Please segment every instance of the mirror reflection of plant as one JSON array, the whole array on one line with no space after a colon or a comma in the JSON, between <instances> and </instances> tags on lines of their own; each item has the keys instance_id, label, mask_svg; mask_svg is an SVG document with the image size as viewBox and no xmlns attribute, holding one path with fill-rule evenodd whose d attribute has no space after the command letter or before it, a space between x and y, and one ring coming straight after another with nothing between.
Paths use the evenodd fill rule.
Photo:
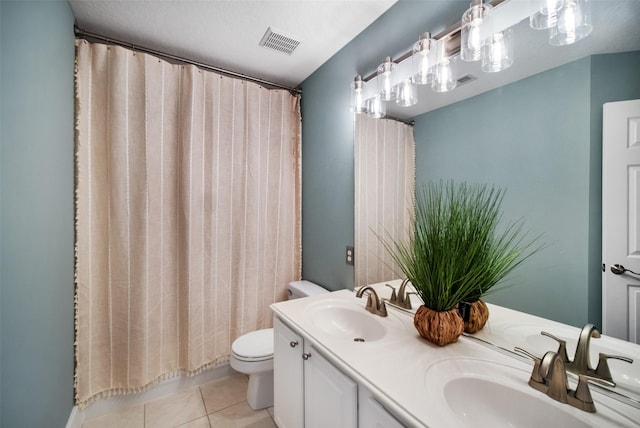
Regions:
<instances>
[{"instance_id":1,"label":"mirror reflection of plant","mask_svg":"<svg viewBox=\"0 0 640 428\"><path fill-rule=\"evenodd\" d=\"M502 217L500 208L506 191L502 189L479 184L456 183L452 181L438 181L423 185L416 193L415 217L409 239L403 242L383 242L387 250L414 287L426 306L436 311L446 311L452 309L460 302L472 302L484 295L525 260L542 248L534 245L538 238L526 242L526 235L523 231L523 219L513 222L500 229Z\"/></svg>"}]
</instances>

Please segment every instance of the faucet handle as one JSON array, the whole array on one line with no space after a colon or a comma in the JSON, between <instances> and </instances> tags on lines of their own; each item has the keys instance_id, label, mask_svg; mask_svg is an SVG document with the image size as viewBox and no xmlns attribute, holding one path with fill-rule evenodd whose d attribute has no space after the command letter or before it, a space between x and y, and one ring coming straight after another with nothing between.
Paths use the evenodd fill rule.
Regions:
<instances>
[{"instance_id":1,"label":"faucet handle","mask_svg":"<svg viewBox=\"0 0 640 428\"><path fill-rule=\"evenodd\" d=\"M570 362L567 354L566 347L566 341L555 336L545 331L541 331L541 335L548 337L558 342L559 346L557 352L556 352L563 362L567 363Z\"/></svg>"},{"instance_id":2,"label":"faucet handle","mask_svg":"<svg viewBox=\"0 0 640 428\"><path fill-rule=\"evenodd\" d=\"M388 287L392 289L392 291L391 295L389 299L389 302L395 304L397 301L396 288L392 286L389 284L384 284Z\"/></svg>"},{"instance_id":3,"label":"faucet handle","mask_svg":"<svg viewBox=\"0 0 640 428\"><path fill-rule=\"evenodd\" d=\"M633 363L633 359L623 356L612 355L601 353L599 353L599 361L597 366L595 370L595 376L597 379L609 381L613 384L609 386L616 386L611 374L608 364L607 359L615 359L623 361L627 363Z\"/></svg>"},{"instance_id":4,"label":"faucet handle","mask_svg":"<svg viewBox=\"0 0 640 428\"><path fill-rule=\"evenodd\" d=\"M612 382L595 377L583 374L579 374L578 377L578 383L575 391L571 391L570 394L576 401L572 405L582 410L592 413L596 412L595 405L592 398L588 384L588 382L593 382L612 387L616 385Z\"/></svg>"},{"instance_id":5,"label":"faucet handle","mask_svg":"<svg viewBox=\"0 0 640 428\"><path fill-rule=\"evenodd\" d=\"M532 359L534 363L534 366L530 377L529 384L535 388L534 384L531 383L544 385L545 381L540 372L541 358L537 357L524 349L519 347L515 347L514 350Z\"/></svg>"}]
</instances>

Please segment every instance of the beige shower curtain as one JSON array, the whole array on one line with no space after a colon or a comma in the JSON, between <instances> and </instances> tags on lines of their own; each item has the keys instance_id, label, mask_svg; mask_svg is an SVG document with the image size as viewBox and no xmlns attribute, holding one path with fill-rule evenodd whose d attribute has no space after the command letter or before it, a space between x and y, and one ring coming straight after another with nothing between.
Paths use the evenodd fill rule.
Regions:
<instances>
[{"instance_id":1,"label":"beige shower curtain","mask_svg":"<svg viewBox=\"0 0 640 428\"><path fill-rule=\"evenodd\" d=\"M268 90L255 84L203 71L193 66L173 65L154 57L118 47L77 41L76 100L76 401L82 407L100 397L143 390L158 381L179 374L193 374L228 361L232 341L241 334L271 325L270 303L285 299L287 282L301 278L300 193L300 129L299 98L281 90Z\"/></svg>"},{"instance_id":2,"label":"beige shower curtain","mask_svg":"<svg viewBox=\"0 0 640 428\"><path fill-rule=\"evenodd\" d=\"M354 143L355 167L355 285L359 286L401 278L402 273L384 248L380 238L390 241L406 238L414 211L415 169L415 149L412 125L389 119L375 119L362 115L356 115Z\"/></svg>"}]
</instances>

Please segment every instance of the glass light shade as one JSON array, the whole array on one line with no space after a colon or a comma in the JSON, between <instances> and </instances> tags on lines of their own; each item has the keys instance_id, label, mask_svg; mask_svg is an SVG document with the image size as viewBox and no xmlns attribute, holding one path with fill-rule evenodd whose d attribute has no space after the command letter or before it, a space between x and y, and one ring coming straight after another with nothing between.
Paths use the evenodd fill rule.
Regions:
<instances>
[{"instance_id":1,"label":"glass light shade","mask_svg":"<svg viewBox=\"0 0 640 428\"><path fill-rule=\"evenodd\" d=\"M448 57L446 46L446 40L443 39L439 41L437 48L438 56L437 54L438 61L434 68L434 75L432 85L432 90L436 92L446 92L455 88L457 84L455 57Z\"/></svg>"},{"instance_id":2,"label":"glass light shade","mask_svg":"<svg viewBox=\"0 0 640 428\"><path fill-rule=\"evenodd\" d=\"M416 85L412 81L411 79L406 79L398 84L396 102L399 105L403 107L407 107L415 105L418 101Z\"/></svg>"},{"instance_id":3,"label":"glass light shade","mask_svg":"<svg viewBox=\"0 0 640 428\"><path fill-rule=\"evenodd\" d=\"M386 57L384 62L378 67L377 72L378 91L383 101L390 101L396 98L394 77L395 64L392 62L390 57Z\"/></svg>"},{"instance_id":4,"label":"glass light shade","mask_svg":"<svg viewBox=\"0 0 640 428\"><path fill-rule=\"evenodd\" d=\"M576 42L584 38L590 34L593 28L590 15L589 5L587 0L562 0L557 11L557 23L555 27L551 28L549 42L552 45L557 46L568 45Z\"/></svg>"},{"instance_id":5,"label":"glass light shade","mask_svg":"<svg viewBox=\"0 0 640 428\"><path fill-rule=\"evenodd\" d=\"M536 13L530 16L530 27L537 30L548 29L552 28L556 25L557 21L557 12L558 8L562 2L562 0L546 0L544 6Z\"/></svg>"},{"instance_id":6,"label":"glass light shade","mask_svg":"<svg viewBox=\"0 0 640 428\"><path fill-rule=\"evenodd\" d=\"M482 42L480 34L480 27L485 17L489 14L492 7L488 4L484 4L480 1L475 0L471 2L470 8L463 14L462 18L460 50L460 58L465 61L478 61L481 57Z\"/></svg>"},{"instance_id":7,"label":"glass light shade","mask_svg":"<svg viewBox=\"0 0 640 428\"><path fill-rule=\"evenodd\" d=\"M483 47L481 68L485 72L498 72L504 70L513 64L513 30L510 28L500 32L494 33L485 43Z\"/></svg>"},{"instance_id":8,"label":"glass light shade","mask_svg":"<svg viewBox=\"0 0 640 428\"><path fill-rule=\"evenodd\" d=\"M363 82L360 75L355 77L354 81L351 85L351 111L357 114L366 113L366 108L362 93L363 91Z\"/></svg>"},{"instance_id":9,"label":"glass light shade","mask_svg":"<svg viewBox=\"0 0 640 428\"><path fill-rule=\"evenodd\" d=\"M431 37L430 33L426 32L421 35L419 41L414 44L412 56L413 70L413 74L412 79L414 83L422 85L431 83L433 76L428 57L432 47L435 45L435 41Z\"/></svg>"},{"instance_id":10,"label":"glass light shade","mask_svg":"<svg viewBox=\"0 0 640 428\"><path fill-rule=\"evenodd\" d=\"M562 0L546 0L544 6L540 9L540 13L546 15L554 14L556 13L559 6L562 2Z\"/></svg>"},{"instance_id":11,"label":"glass light shade","mask_svg":"<svg viewBox=\"0 0 640 428\"><path fill-rule=\"evenodd\" d=\"M371 98L366 101L367 111L368 116L375 118L383 118L386 114L386 105L379 94L378 94Z\"/></svg>"}]
</instances>

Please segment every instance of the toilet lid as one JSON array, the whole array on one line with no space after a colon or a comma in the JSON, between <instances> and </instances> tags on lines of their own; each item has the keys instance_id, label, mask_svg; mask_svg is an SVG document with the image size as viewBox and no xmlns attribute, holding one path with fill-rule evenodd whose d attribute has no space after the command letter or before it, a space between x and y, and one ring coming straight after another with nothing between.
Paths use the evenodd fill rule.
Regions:
<instances>
[{"instance_id":1,"label":"toilet lid","mask_svg":"<svg viewBox=\"0 0 640 428\"><path fill-rule=\"evenodd\" d=\"M274 344L273 346L274 337L272 328L254 331L241 336L232 343L232 352L237 356L251 359L271 357L273 354Z\"/></svg>"}]
</instances>

